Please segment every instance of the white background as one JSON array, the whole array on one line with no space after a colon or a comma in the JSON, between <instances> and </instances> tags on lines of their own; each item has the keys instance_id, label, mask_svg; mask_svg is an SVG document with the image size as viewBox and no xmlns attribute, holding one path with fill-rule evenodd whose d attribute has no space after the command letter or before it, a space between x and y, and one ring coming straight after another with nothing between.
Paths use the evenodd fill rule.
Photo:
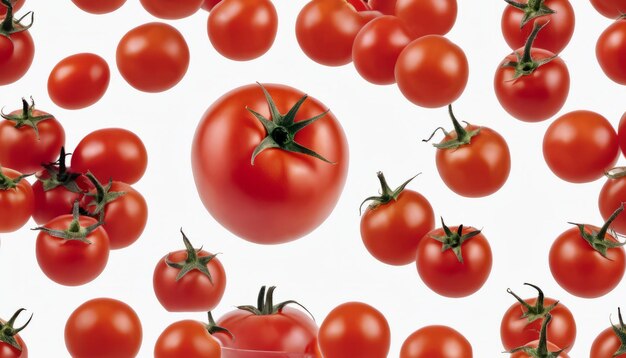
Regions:
<instances>
[{"instance_id":1,"label":"white background","mask_svg":"<svg viewBox=\"0 0 626 358\"><path fill-rule=\"evenodd\" d=\"M171 22L186 36L192 55L189 71L179 85L164 94L139 93L124 82L115 67L115 47L127 30L155 19L143 10L137 0L131 0L116 13L100 16L84 13L67 0L28 0L23 10L36 11L32 34L36 43L36 58L29 73L17 83L0 88L0 104L7 111L20 107L20 97L33 95L39 108L54 113L66 129L68 152L90 131L106 127L125 127L139 134L147 146L150 162L145 177L135 186L147 199L150 210L148 226L139 241L127 249L112 252L106 271L92 283L76 288L61 287L46 278L37 265L34 252L36 233L29 230L34 221L18 232L3 236L0 251L0 316L7 318L20 306L36 314L30 326L22 335L34 357L66 357L63 334L66 318L81 303L95 297L106 296L121 299L135 308L143 322L144 340L140 356L150 358L157 335L170 323L185 318L204 320L205 314L171 314L162 309L152 291L152 270L165 253L182 248L178 229L182 226L194 244L219 253L229 279L225 297L215 313L218 317L238 304L253 304L260 285L278 285L277 300L295 299L308 307L320 323L331 309L342 302L359 299L380 309L389 320L393 336L390 357L397 357L403 339L423 325L446 324L460 330L472 343L475 357L502 357L499 330L501 316L514 299L505 292L508 286L524 297L536 295L521 283L534 282L573 311L580 329L571 357L586 357L595 336L609 325L609 314L616 315L617 305L625 305L626 282L603 298L591 300L573 297L557 286L548 269L547 254L552 241L574 221L601 225L596 198L603 181L580 185L565 183L549 172L541 153L543 133L551 121L535 124L522 123L507 115L498 104L492 88L493 74L500 60L510 52L501 35L499 22L504 3L494 1L479 8L474 1L459 1L458 21L448 37L465 49L471 67L468 87L454 106L457 118L495 129L508 139L512 156L512 171L508 182L497 194L481 199L463 199L446 188L438 176L434 162L435 148L421 142L437 126L451 127L445 108L426 111L407 102L395 86L379 87L363 81L350 64L339 68L323 67L306 58L297 45L294 32L295 19L305 0L275 0L280 20L278 36L271 51L258 60L242 63L225 60L212 48L206 34L207 12L201 11L187 19ZM209 105L227 90L256 81L284 83L301 89L330 107L345 129L350 144L351 164L345 191L331 217L313 233L293 243L267 247L250 244L230 234L211 218L198 199L191 172L190 145L198 120ZM382 169L393 187L420 171L424 173L408 186L429 198L437 216L444 216L449 224L463 224L482 227L493 248L494 264L490 279L479 293L464 299L445 299L433 293L420 281L414 266L389 267L371 258L360 241L358 206L362 199L378 191L375 172ZM595 39L612 22L598 14L586 0L575 0L576 32L562 56L569 68L572 81L570 95L562 113L582 108L600 112L616 126L624 110L624 89L604 76L595 59ZM80 111L61 110L47 98L46 81L51 68L62 58L78 52L95 52L110 62L112 77L108 92L98 104Z\"/></svg>"}]
</instances>

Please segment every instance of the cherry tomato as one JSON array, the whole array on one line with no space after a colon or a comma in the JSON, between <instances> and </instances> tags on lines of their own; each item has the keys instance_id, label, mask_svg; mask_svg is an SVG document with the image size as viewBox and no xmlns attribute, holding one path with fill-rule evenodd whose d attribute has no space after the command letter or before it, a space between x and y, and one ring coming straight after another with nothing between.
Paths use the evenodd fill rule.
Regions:
<instances>
[{"instance_id":1,"label":"cherry tomato","mask_svg":"<svg viewBox=\"0 0 626 358\"><path fill-rule=\"evenodd\" d=\"M225 227L242 238L256 243L275 244L294 240L305 235L320 225L332 211L344 187L348 165L348 146L342 127L332 113L320 102L291 87L273 84L269 85L250 85L237 88L221 97L206 111L197 128L192 147L192 165L195 182L201 199L212 216Z\"/></svg>"},{"instance_id":2,"label":"cherry tomato","mask_svg":"<svg viewBox=\"0 0 626 358\"><path fill-rule=\"evenodd\" d=\"M182 80L188 69L190 56L187 44L181 33L172 26L162 23L153 22L139 26L129 31L121 40L118 45L116 55L117 66L121 74L129 84L140 91L149 92L160 92L165 91L173 87Z\"/></svg>"},{"instance_id":3,"label":"cherry tomato","mask_svg":"<svg viewBox=\"0 0 626 358\"><path fill-rule=\"evenodd\" d=\"M7 321L0 319L0 358L28 358L28 349L23 339L20 337L19 332L26 328L32 319L32 315L24 325L20 327L14 327L16 321L19 316L25 309L22 308L15 312L15 314Z\"/></svg>"},{"instance_id":4,"label":"cherry tomato","mask_svg":"<svg viewBox=\"0 0 626 358\"><path fill-rule=\"evenodd\" d=\"M153 280L153 287L158 300L165 309L171 312L191 312L195 311L204 312L213 310L219 303L223 296L226 285L226 276L223 266L216 256L206 251L194 248L181 230L186 249L170 253L162 258L158 263L154 271Z\"/></svg>"},{"instance_id":5,"label":"cherry tomato","mask_svg":"<svg viewBox=\"0 0 626 358\"><path fill-rule=\"evenodd\" d=\"M73 358L113 357L118 358L131 358L137 356L142 342L142 327L138 316L130 306L118 300L107 298L97 298L88 301L79 306L69 317L65 326L65 345Z\"/></svg>"},{"instance_id":6,"label":"cherry tomato","mask_svg":"<svg viewBox=\"0 0 626 358\"><path fill-rule=\"evenodd\" d=\"M428 358L432 357L443 358L473 358L473 351L470 342L460 333L454 329L447 326L436 325L421 328L410 335L403 343L400 354L400 358Z\"/></svg>"},{"instance_id":7,"label":"cherry tomato","mask_svg":"<svg viewBox=\"0 0 626 358\"><path fill-rule=\"evenodd\" d=\"M100 180L104 182L109 180L120 181L129 184L133 184L140 180L144 174L147 167L148 160L147 151L141 139L133 132L120 128L106 128L91 132L80 141L72 155L71 166L76 170L84 173L91 172Z\"/></svg>"},{"instance_id":8,"label":"cherry tomato","mask_svg":"<svg viewBox=\"0 0 626 358\"><path fill-rule=\"evenodd\" d=\"M14 46L12 41L9 37L1 35L0 36L0 64L4 65L7 61L9 61L14 51Z\"/></svg>"},{"instance_id":9,"label":"cherry tomato","mask_svg":"<svg viewBox=\"0 0 626 358\"><path fill-rule=\"evenodd\" d=\"M20 10L24 4L25 2L25 0L10 0L13 5L13 11L15 12ZM4 17L6 15L7 9L6 5L3 4L5 3L0 3L0 17Z\"/></svg>"},{"instance_id":10,"label":"cherry tomato","mask_svg":"<svg viewBox=\"0 0 626 358\"><path fill-rule=\"evenodd\" d=\"M450 31L455 23L457 15L457 0L396 0L395 14L399 19L405 23L408 29L415 39L416 38L432 34L439 35L444 35Z\"/></svg>"},{"instance_id":11,"label":"cherry tomato","mask_svg":"<svg viewBox=\"0 0 626 358\"><path fill-rule=\"evenodd\" d=\"M110 77L110 73L108 65L104 59L97 55L89 53L81 53L64 58L58 63L51 72L48 81L48 92L53 102L59 106L66 109L81 109L92 105L99 101L104 95L108 87Z\"/></svg>"},{"instance_id":12,"label":"cherry tomato","mask_svg":"<svg viewBox=\"0 0 626 358\"><path fill-rule=\"evenodd\" d=\"M621 151L625 157L626 155L626 112L621 118L618 128L618 140Z\"/></svg>"},{"instance_id":13,"label":"cherry tomato","mask_svg":"<svg viewBox=\"0 0 626 358\"><path fill-rule=\"evenodd\" d=\"M604 220L608 220L611 216L626 200L626 168L620 167L611 170L607 172L607 180L601 190L599 196L598 203L601 214ZM611 229L622 235L626 234L626 215L619 215L612 223Z\"/></svg>"},{"instance_id":14,"label":"cherry tomato","mask_svg":"<svg viewBox=\"0 0 626 358\"><path fill-rule=\"evenodd\" d=\"M34 211L34 194L31 186L22 174L12 169L0 167L0 219L0 233L6 233L15 231L22 227L27 223Z\"/></svg>"},{"instance_id":15,"label":"cherry tomato","mask_svg":"<svg viewBox=\"0 0 626 358\"><path fill-rule=\"evenodd\" d=\"M558 347L563 347L567 353L572 349L576 338L576 324L573 316L570 310L561 303L551 298L545 297L543 293L539 287L527 283L525 284L534 288L538 291L538 298L522 299L509 289L506 291L517 299L518 303L513 304L506 312L503 317L500 329L501 339L504 347L508 350L523 346L535 340L539 339L542 324L548 314L552 315L552 319L547 328L547 333L550 342L554 343Z\"/></svg>"},{"instance_id":16,"label":"cherry tomato","mask_svg":"<svg viewBox=\"0 0 626 358\"><path fill-rule=\"evenodd\" d=\"M372 8L370 9L378 11L383 14L388 15L395 15L396 0L368 0L368 5Z\"/></svg>"},{"instance_id":17,"label":"cherry tomato","mask_svg":"<svg viewBox=\"0 0 626 358\"><path fill-rule=\"evenodd\" d=\"M408 180L395 190L390 189L382 172L378 172L378 176L382 189L380 196L370 197L363 202L372 201L361 218L360 228L362 240L370 254L380 261L392 265L405 265L414 261L418 246L422 237L434 228L434 213L431 205L424 196L414 191L405 189L406 185L414 178Z\"/></svg>"},{"instance_id":18,"label":"cherry tomato","mask_svg":"<svg viewBox=\"0 0 626 358\"><path fill-rule=\"evenodd\" d=\"M26 24L14 17L14 10L11 0L2 0L0 6L2 12L4 17L0 22L0 36L9 39L13 46L9 46L4 39L4 47L11 47L10 56L2 58L0 69L0 85L5 85L13 83L17 81L24 76L29 69L34 59L35 46L29 30L33 23L33 12L30 13L30 23ZM21 7L23 2L16 2L17 7ZM5 49L4 56L9 52Z\"/></svg>"},{"instance_id":19,"label":"cherry tomato","mask_svg":"<svg viewBox=\"0 0 626 358\"><path fill-rule=\"evenodd\" d=\"M622 18L616 21L607 28L600 36L596 45L596 56L601 68L608 77L613 81L622 85L626 85L626 67L623 65L626 60L626 19Z\"/></svg>"},{"instance_id":20,"label":"cherry tomato","mask_svg":"<svg viewBox=\"0 0 626 358\"><path fill-rule=\"evenodd\" d=\"M509 357L514 358L525 358L548 357L555 357L570 358L565 352L565 349L561 349L557 346L549 341L548 340L548 331L547 327L552 319L552 315L547 314L543 320L539 334L540 339L528 343L523 346L511 350L508 352L513 354Z\"/></svg>"},{"instance_id":21,"label":"cherry tomato","mask_svg":"<svg viewBox=\"0 0 626 358\"><path fill-rule=\"evenodd\" d=\"M444 37L437 35L427 35L412 41L399 55L395 68L395 76L399 89L408 100L421 107L434 108L450 104L463 93L469 77L468 61L462 49Z\"/></svg>"},{"instance_id":22,"label":"cherry tomato","mask_svg":"<svg viewBox=\"0 0 626 358\"><path fill-rule=\"evenodd\" d=\"M360 30L355 39L352 49L352 56L355 67L361 76L369 82L382 85L395 83L395 76L394 71L396 62L400 53L411 41L414 37L410 34L404 24L396 17L387 15L376 18L367 24Z\"/></svg>"},{"instance_id":23,"label":"cherry tomato","mask_svg":"<svg viewBox=\"0 0 626 358\"><path fill-rule=\"evenodd\" d=\"M167 0L140 0L141 3L144 9L154 16L163 19L182 19L191 16L199 10L204 0L179 0L175 1Z\"/></svg>"},{"instance_id":24,"label":"cherry tomato","mask_svg":"<svg viewBox=\"0 0 626 358\"><path fill-rule=\"evenodd\" d=\"M611 19L616 19L623 15L626 11L626 3L622 0L590 0L591 3L596 10L601 14Z\"/></svg>"},{"instance_id":25,"label":"cherry tomato","mask_svg":"<svg viewBox=\"0 0 626 358\"><path fill-rule=\"evenodd\" d=\"M609 121L604 117L594 112L580 110L565 114L554 121L546 131L543 142L543 152L546 162L553 173L563 180L575 183L593 182L603 176L605 172L613 167L619 156L619 147L617 134Z\"/></svg>"},{"instance_id":26,"label":"cherry tomato","mask_svg":"<svg viewBox=\"0 0 626 358\"><path fill-rule=\"evenodd\" d=\"M65 142L65 133L63 127L52 115L34 108L34 100L30 105L22 98L23 108L2 116L5 120L0 120L0 164L25 173L33 173L39 170L42 164L54 161Z\"/></svg>"},{"instance_id":27,"label":"cherry tomato","mask_svg":"<svg viewBox=\"0 0 626 358\"><path fill-rule=\"evenodd\" d=\"M105 0L107 1L99 0L72 0L73 3L82 10L89 13L96 14L104 14L112 12L118 9L125 4L126 0Z\"/></svg>"},{"instance_id":28,"label":"cherry tomato","mask_svg":"<svg viewBox=\"0 0 626 358\"><path fill-rule=\"evenodd\" d=\"M619 324L614 324L611 320L611 326L600 333L594 341L591 347L590 358L605 358L609 357L622 358L626 358L626 349L622 348L626 346L626 326L624 323L621 313L621 309L618 308Z\"/></svg>"},{"instance_id":29,"label":"cherry tomato","mask_svg":"<svg viewBox=\"0 0 626 358\"><path fill-rule=\"evenodd\" d=\"M218 332L230 333L222 327L217 326L213 319L211 312L209 312L209 325L193 320L185 320L176 322L168 326L160 335L155 345L154 352L154 358L221 358L221 347L219 343L212 335Z\"/></svg>"},{"instance_id":30,"label":"cherry tomato","mask_svg":"<svg viewBox=\"0 0 626 358\"><path fill-rule=\"evenodd\" d=\"M221 0L204 0L201 6L201 8L207 11L211 11Z\"/></svg>"}]
</instances>

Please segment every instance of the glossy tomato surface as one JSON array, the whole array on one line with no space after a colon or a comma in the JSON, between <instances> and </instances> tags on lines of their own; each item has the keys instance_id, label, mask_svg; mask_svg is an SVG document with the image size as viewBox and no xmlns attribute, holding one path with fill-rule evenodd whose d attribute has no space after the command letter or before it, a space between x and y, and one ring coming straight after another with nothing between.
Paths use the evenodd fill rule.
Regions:
<instances>
[{"instance_id":1,"label":"glossy tomato surface","mask_svg":"<svg viewBox=\"0 0 626 358\"><path fill-rule=\"evenodd\" d=\"M221 347L217 340L213 338L207 329L206 325L198 321L190 320L182 320L174 323L168 326L161 334L157 340L154 350L154 358L221 358Z\"/></svg>"},{"instance_id":2,"label":"glossy tomato surface","mask_svg":"<svg viewBox=\"0 0 626 358\"><path fill-rule=\"evenodd\" d=\"M591 3L598 12L603 15L611 19L616 19L625 13L626 13L626 3L622 0L590 0Z\"/></svg>"},{"instance_id":3,"label":"glossy tomato surface","mask_svg":"<svg viewBox=\"0 0 626 358\"><path fill-rule=\"evenodd\" d=\"M28 348L25 342L19 334L16 334L11 336L19 346L19 349L3 341L0 341L0 358L29 358ZM0 319L0 325L6 324L6 320ZM18 329L20 327L13 326L14 329Z\"/></svg>"},{"instance_id":4,"label":"glossy tomato surface","mask_svg":"<svg viewBox=\"0 0 626 358\"><path fill-rule=\"evenodd\" d=\"M601 332L596 338L593 342L590 352L590 358L603 358L607 357L614 358L626 358L626 354L613 355L620 349L622 344L619 338L612 327L609 327Z\"/></svg>"},{"instance_id":5,"label":"glossy tomato surface","mask_svg":"<svg viewBox=\"0 0 626 358\"><path fill-rule=\"evenodd\" d=\"M618 140L621 151L624 156L626 156L626 112L621 118L619 123L618 130Z\"/></svg>"},{"instance_id":6,"label":"glossy tomato surface","mask_svg":"<svg viewBox=\"0 0 626 358\"><path fill-rule=\"evenodd\" d=\"M222 0L204 0L201 6L201 8L207 11L209 11Z\"/></svg>"},{"instance_id":7,"label":"glossy tomato surface","mask_svg":"<svg viewBox=\"0 0 626 358\"><path fill-rule=\"evenodd\" d=\"M460 333L451 327L439 325L434 325L421 328L410 335L403 343L400 354L400 358L473 358L473 351L470 342Z\"/></svg>"},{"instance_id":8,"label":"glossy tomato surface","mask_svg":"<svg viewBox=\"0 0 626 358\"><path fill-rule=\"evenodd\" d=\"M598 203L601 215L605 221L626 201L626 176L621 176L613 179L608 177L599 194ZM616 231L620 235L626 235L626 215L621 214L612 222L611 229Z\"/></svg>"},{"instance_id":9,"label":"glossy tomato surface","mask_svg":"<svg viewBox=\"0 0 626 358\"><path fill-rule=\"evenodd\" d=\"M626 85L626 67L623 65L626 60L626 19L619 19L612 24L599 36L596 46L596 56L601 68L608 77L615 82L622 85Z\"/></svg>"},{"instance_id":10,"label":"glossy tomato surface","mask_svg":"<svg viewBox=\"0 0 626 358\"><path fill-rule=\"evenodd\" d=\"M396 0L368 0L367 2L371 9L377 11L381 12L382 14L389 15L395 15L395 12Z\"/></svg>"},{"instance_id":11,"label":"glossy tomato surface","mask_svg":"<svg viewBox=\"0 0 626 358\"><path fill-rule=\"evenodd\" d=\"M397 0L395 7L395 14L401 21L405 23L411 34L416 38L431 34L438 35L444 35L450 31L456 22L457 12L457 0Z\"/></svg>"},{"instance_id":12,"label":"glossy tomato surface","mask_svg":"<svg viewBox=\"0 0 626 358\"><path fill-rule=\"evenodd\" d=\"M48 92L53 102L59 106L66 109L79 109L87 107L96 103L103 97L108 87L110 78L110 72L108 64L104 59L97 55L89 53L79 53L81 54L72 55L61 60L52 70L48 79Z\"/></svg>"},{"instance_id":13,"label":"glossy tomato surface","mask_svg":"<svg viewBox=\"0 0 626 358\"><path fill-rule=\"evenodd\" d=\"M120 8L125 4L126 0L105 0L107 1L99 0L72 0L73 3L82 10L89 13L96 14L104 14L112 12Z\"/></svg>"},{"instance_id":14,"label":"glossy tomato surface","mask_svg":"<svg viewBox=\"0 0 626 358\"><path fill-rule=\"evenodd\" d=\"M167 0L140 0L141 3L144 9L154 16L163 19L181 19L192 15L199 10L204 0L179 0L175 1Z\"/></svg>"},{"instance_id":15,"label":"glossy tomato surface","mask_svg":"<svg viewBox=\"0 0 626 358\"><path fill-rule=\"evenodd\" d=\"M7 185L0 180L0 219L0 233L6 233L15 231L22 227L27 223L34 211L34 196L32 188L27 179L22 179L14 186L3 188ZM7 168L0 168L0 174L12 180L21 176L22 174L14 170Z\"/></svg>"},{"instance_id":16,"label":"glossy tomato surface","mask_svg":"<svg viewBox=\"0 0 626 358\"><path fill-rule=\"evenodd\" d=\"M10 56L6 57L1 63L0 70L0 85L7 85L15 82L22 78L29 70L33 61L35 53L35 45L29 30L18 32L9 35L12 45L12 51L10 52Z\"/></svg>"}]
</instances>

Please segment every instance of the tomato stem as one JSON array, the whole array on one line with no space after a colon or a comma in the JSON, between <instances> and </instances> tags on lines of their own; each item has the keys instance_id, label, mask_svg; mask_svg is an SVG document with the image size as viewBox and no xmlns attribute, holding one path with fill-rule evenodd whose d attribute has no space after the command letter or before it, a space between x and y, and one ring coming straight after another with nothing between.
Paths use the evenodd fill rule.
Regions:
<instances>
[{"instance_id":1,"label":"tomato stem","mask_svg":"<svg viewBox=\"0 0 626 358\"><path fill-rule=\"evenodd\" d=\"M455 116L452 109L451 103L448 107L448 112L451 119L453 123L455 130L455 135L451 139L443 141L440 143L434 143L433 146L439 149L456 149L464 145L470 144L473 137L479 134L481 129L480 127L472 130L468 130L462 126ZM438 130L442 130L446 137L450 136L450 133L446 131L443 127L439 127L434 131L428 139L423 139L422 142L429 142L434 136ZM467 126L469 126L469 123L465 122Z\"/></svg>"},{"instance_id":2,"label":"tomato stem","mask_svg":"<svg viewBox=\"0 0 626 358\"><path fill-rule=\"evenodd\" d=\"M15 19L13 7L13 3L9 0L2 0L0 1L6 8L6 14L0 25L0 35L8 36L14 33L22 32L27 30L33 25L34 21L34 13L31 11L26 13L25 15L18 19ZM32 19L28 25L24 25L20 22L25 18L30 15Z\"/></svg>"},{"instance_id":3,"label":"tomato stem","mask_svg":"<svg viewBox=\"0 0 626 358\"><path fill-rule=\"evenodd\" d=\"M618 179L624 177L626 177L626 167L615 167L605 172L605 176L610 179Z\"/></svg>"},{"instance_id":4,"label":"tomato stem","mask_svg":"<svg viewBox=\"0 0 626 358\"><path fill-rule=\"evenodd\" d=\"M441 222L445 235L441 236L437 236L431 235L431 238L442 243L442 247L441 251L444 252L447 250L452 250L455 255L460 263L463 263L462 251L462 247L463 243L480 234L482 230L476 230L463 234L463 225L459 226L456 232L452 232L450 228L444 222L443 218L441 218Z\"/></svg>"},{"instance_id":5,"label":"tomato stem","mask_svg":"<svg viewBox=\"0 0 626 358\"><path fill-rule=\"evenodd\" d=\"M31 127L35 131L37 139L39 139L39 135L38 124L43 121L54 118L52 115L47 114L39 116L34 116L35 107L35 103L33 98L31 96L31 104L29 105L23 97L22 100L22 110L21 114L9 115L3 114L5 113L0 113L0 116L6 120L15 122L14 127L18 129L25 126Z\"/></svg>"},{"instance_id":6,"label":"tomato stem","mask_svg":"<svg viewBox=\"0 0 626 358\"><path fill-rule=\"evenodd\" d=\"M231 332L228 329L218 326L214 319L211 311L208 311L208 323L206 326L208 333L212 335L216 333L223 333L228 335L231 339L235 338Z\"/></svg>"},{"instance_id":7,"label":"tomato stem","mask_svg":"<svg viewBox=\"0 0 626 358\"><path fill-rule=\"evenodd\" d=\"M22 327L18 328L14 328L15 322L20 314L26 309L22 308L15 312L11 318L5 323L0 322L0 341L8 344L16 349L21 352L22 348L15 338L16 335L29 325L33 317L32 313L30 317L26 323Z\"/></svg>"},{"instance_id":8,"label":"tomato stem","mask_svg":"<svg viewBox=\"0 0 626 358\"><path fill-rule=\"evenodd\" d=\"M504 0L507 4L520 10L524 12L524 14L520 23L520 29L524 26L530 21L539 17L549 15L557 12L550 8L545 5L545 0L530 0L526 3L523 3L512 0Z\"/></svg>"},{"instance_id":9,"label":"tomato stem","mask_svg":"<svg viewBox=\"0 0 626 358\"><path fill-rule=\"evenodd\" d=\"M548 350L547 327L552 318L551 314L547 314L542 323L539 337L539 341L536 348L529 346L525 346L516 348L509 351L506 353L514 353L520 351L526 353L529 357L540 358L557 358L566 349L561 349L552 353Z\"/></svg>"},{"instance_id":10,"label":"tomato stem","mask_svg":"<svg viewBox=\"0 0 626 358\"><path fill-rule=\"evenodd\" d=\"M621 310L618 306L618 312L619 326L614 325L610 317L611 326L614 332L620 341L620 345L617 350L613 355L613 358L626 353L626 328L621 314Z\"/></svg>"},{"instance_id":11,"label":"tomato stem","mask_svg":"<svg viewBox=\"0 0 626 358\"><path fill-rule=\"evenodd\" d=\"M516 50L514 53L517 59L516 61L508 61L502 64L502 67L511 67L516 70L512 79L514 81L520 77L532 74L535 70L557 58L559 56L555 55L541 60L535 61L532 57L532 50L534 41L537 35L548 23L548 22L541 23L537 20L534 24L533 29L524 46L523 54L521 56Z\"/></svg>"},{"instance_id":12,"label":"tomato stem","mask_svg":"<svg viewBox=\"0 0 626 358\"><path fill-rule=\"evenodd\" d=\"M393 200L395 201L408 184L416 177L422 173L419 173L404 182L404 183L394 190L391 189L386 180L382 171L376 172L381 186L381 191L379 196L371 196L365 199L361 204L359 208L359 214L361 215L362 211L362 207L366 202L371 201L373 202L369 205L369 209L373 209L380 205L385 204Z\"/></svg>"},{"instance_id":13,"label":"tomato stem","mask_svg":"<svg viewBox=\"0 0 626 358\"><path fill-rule=\"evenodd\" d=\"M92 211L86 210L86 214L92 216L103 216L106 205L115 200L126 194L126 192L110 192L113 182L112 177L106 186L102 186L102 185L94 175L90 171L85 175L93 184L96 192L92 194L90 193L84 194L87 196L92 196L94 199L86 206L95 206L95 209Z\"/></svg>"},{"instance_id":14,"label":"tomato stem","mask_svg":"<svg viewBox=\"0 0 626 358\"><path fill-rule=\"evenodd\" d=\"M257 300L257 306L248 305L238 306L237 308L251 313L255 315L271 315L279 313L285 307L290 304L294 304L299 306L303 309L314 319L314 318L310 311L305 307L296 301L292 300L285 301L277 304L273 304L273 296L276 286L272 286L266 290L266 286L262 286L259 292Z\"/></svg>"},{"instance_id":15,"label":"tomato stem","mask_svg":"<svg viewBox=\"0 0 626 358\"><path fill-rule=\"evenodd\" d=\"M44 178L40 175L36 179L42 183L44 191L49 191L58 187L61 186L73 193L82 193L84 192L79 186L76 181L81 175L80 173L75 173L67 170L66 161L66 157L71 154L65 152L64 146L60 151L59 159L57 161L42 165L48 177Z\"/></svg>"},{"instance_id":16,"label":"tomato stem","mask_svg":"<svg viewBox=\"0 0 626 358\"><path fill-rule=\"evenodd\" d=\"M0 190L4 190L3 191L15 188L19 183L22 180L27 177L32 175L33 174L21 175L13 179L10 178L4 174L1 164L0 166Z\"/></svg>"},{"instance_id":17,"label":"tomato stem","mask_svg":"<svg viewBox=\"0 0 626 358\"><path fill-rule=\"evenodd\" d=\"M538 319L542 319L554 309L559 303L558 301L551 305L546 307L544 305L544 293L539 287L529 283L524 283L524 285L530 286L537 290L538 294L535 305L533 306L517 295L509 288L507 288L507 293L511 294L526 310L521 317L528 319L528 323L531 323Z\"/></svg>"},{"instance_id":18,"label":"tomato stem","mask_svg":"<svg viewBox=\"0 0 626 358\"><path fill-rule=\"evenodd\" d=\"M611 224L624 209L624 204L622 203L619 208L614 211L598 232L592 232L590 233L585 230L586 225L569 222L569 224L575 225L579 228L581 237L595 250L600 253L603 257L608 259L607 254L608 249L618 248L626 245L626 242L620 242L607 240L606 235Z\"/></svg>"},{"instance_id":19,"label":"tomato stem","mask_svg":"<svg viewBox=\"0 0 626 358\"><path fill-rule=\"evenodd\" d=\"M87 227L80 226L80 216L79 203L77 200L74 204L72 214L72 220L68 226L68 228L64 230L60 230L52 229L42 226L32 229L33 230L43 231L50 236L70 241L79 241L88 244L93 244L87 238L91 233L104 224L103 220L99 220L98 222Z\"/></svg>"},{"instance_id":20,"label":"tomato stem","mask_svg":"<svg viewBox=\"0 0 626 358\"><path fill-rule=\"evenodd\" d=\"M169 260L169 254L165 259L165 263L169 266L180 270L176 278L177 282L190 272L196 270L207 276L211 284L213 285L212 276L207 266L217 255L217 254L199 257L198 254L203 248L195 249L181 228L180 231L182 235L184 244L186 249L187 257L183 262L173 262Z\"/></svg>"}]
</instances>

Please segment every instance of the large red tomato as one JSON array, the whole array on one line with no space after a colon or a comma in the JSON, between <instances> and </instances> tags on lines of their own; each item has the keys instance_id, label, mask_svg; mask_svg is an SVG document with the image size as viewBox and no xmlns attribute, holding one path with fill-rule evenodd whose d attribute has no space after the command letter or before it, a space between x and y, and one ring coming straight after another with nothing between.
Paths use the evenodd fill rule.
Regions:
<instances>
[{"instance_id":1,"label":"large red tomato","mask_svg":"<svg viewBox=\"0 0 626 358\"><path fill-rule=\"evenodd\" d=\"M552 315L547 314L543 320L539 334L539 339L528 343L523 346L517 347L509 351L511 354L510 358L524 358L551 357L570 358L566 352L566 349L561 349L557 346L549 341L548 340L548 331L547 327L552 319Z\"/></svg>"},{"instance_id":2,"label":"large red tomato","mask_svg":"<svg viewBox=\"0 0 626 358\"><path fill-rule=\"evenodd\" d=\"M16 231L27 223L34 211L34 194L31 186L23 174L8 168L4 168L0 167L0 219L0 233L4 233Z\"/></svg>"},{"instance_id":3,"label":"large red tomato","mask_svg":"<svg viewBox=\"0 0 626 358\"><path fill-rule=\"evenodd\" d=\"M89 13L96 14L103 14L112 12L118 9L125 4L126 0L105 0L107 1L99 0L72 0L73 3L82 10Z\"/></svg>"},{"instance_id":4,"label":"large red tomato","mask_svg":"<svg viewBox=\"0 0 626 358\"><path fill-rule=\"evenodd\" d=\"M626 2L623 0L590 0L591 3L598 12L607 17L612 19L616 19L623 15L626 11Z\"/></svg>"},{"instance_id":5,"label":"large red tomato","mask_svg":"<svg viewBox=\"0 0 626 358\"><path fill-rule=\"evenodd\" d=\"M450 31L456 22L457 12L457 0L397 0L395 7L395 14L401 21L405 23L411 34L416 38L431 34L440 35L444 35Z\"/></svg>"},{"instance_id":6,"label":"large red tomato","mask_svg":"<svg viewBox=\"0 0 626 358\"><path fill-rule=\"evenodd\" d=\"M33 40L29 32L29 28L33 25L33 12L30 13L30 24L24 24L21 22L22 18L18 20L14 16L14 9L11 0L2 0L1 11L5 11L4 19L0 20L0 35L3 50L0 59L0 85L7 85L15 82L24 76L29 69L33 61L34 57L35 49ZM17 2L15 5L21 6L22 2ZM6 10L3 9L6 5Z\"/></svg>"},{"instance_id":7,"label":"large red tomato","mask_svg":"<svg viewBox=\"0 0 626 358\"><path fill-rule=\"evenodd\" d=\"M275 244L294 240L305 235L320 225L332 211L343 189L348 167L348 146L342 127L332 113L320 102L291 87L271 84L267 85L250 85L237 88L218 99L205 113L197 128L192 147L192 165L195 182L200 196L206 208L222 225L240 237L256 243Z\"/></svg>"},{"instance_id":8,"label":"large red tomato","mask_svg":"<svg viewBox=\"0 0 626 358\"><path fill-rule=\"evenodd\" d=\"M626 327L621 314L621 309L618 308L618 312L619 324L613 324L611 320L611 326L600 333L593 342L590 353L590 358L626 358Z\"/></svg>"},{"instance_id":9,"label":"large red tomato","mask_svg":"<svg viewBox=\"0 0 626 358\"><path fill-rule=\"evenodd\" d=\"M168 0L140 0L141 3L144 9L154 16L163 19L181 19L192 15L199 10L204 0L178 0L174 1Z\"/></svg>"},{"instance_id":10,"label":"large red tomato","mask_svg":"<svg viewBox=\"0 0 626 358\"><path fill-rule=\"evenodd\" d=\"M49 76L47 86L50 97L54 103L63 108L68 109L81 109L92 105L99 101L104 95L108 87L110 78L110 71L107 62L99 56L91 53L81 53L67 57L62 60L54 67Z\"/></svg>"},{"instance_id":11,"label":"large red tomato","mask_svg":"<svg viewBox=\"0 0 626 358\"><path fill-rule=\"evenodd\" d=\"M626 61L626 18L620 18L603 31L598 40L596 46L596 56L601 68L608 77L615 82L622 85L626 85L626 66L623 65Z\"/></svg>"},{"instance_id":12,"label":"large red tomato","mask_svg":"<svg viewBox=\"0 0 626 358\"><path fill-rule=\"evenodd\" d=\"M447 326L435 325L421 328L410 335L403 343L400 354L400 358L473 358L473 351L470 342L460 333L454 329Z\"/></svg>"},{"instance_id":13,"label":"large red tomato","mask_svg":"<svg viewBox=\"0 0 626 358\"><path fill-rule=\"evenodd\" d=\"M229 333L228 331L216 325L213 319L211 312L208 313L209 320L208 324L193 320L185 320L176 322L168 326L161 334L157 340L154 350L154 358L221 358L222 354L222 350L219 342L211 336L218 332Z\"/></svg>"},{"instance_id":14,"label":"large red tomato","mask_svg":"<svg viewBox=\"0 0 626 358\"><path fill-rule=\"evenodd\" d=\"M15 312L13 316L7 321L0 319L0 358L28 358L28 349L24 341L18 333L28 326L32 318L32 315L24 325L20 327L14 327L16 321L18 317L25 309L22 308Z\"/></svg>"},{"instance_id":15,"label":"large red tomato","mask_svg":"<svg viewBox=\"0 0 626 358\"><path fill-rule=\"evenodd\" d=\"M195 249L181 229L186 249L170 253L162 258L155 268L153 278L153 287L158 300L165 309L171 312L191 312L195 311L204 312L213 310L219 303L224 293L226 285L226 275L222 265L215 255L200 249Z\"/></svg>"}]
</instances>

